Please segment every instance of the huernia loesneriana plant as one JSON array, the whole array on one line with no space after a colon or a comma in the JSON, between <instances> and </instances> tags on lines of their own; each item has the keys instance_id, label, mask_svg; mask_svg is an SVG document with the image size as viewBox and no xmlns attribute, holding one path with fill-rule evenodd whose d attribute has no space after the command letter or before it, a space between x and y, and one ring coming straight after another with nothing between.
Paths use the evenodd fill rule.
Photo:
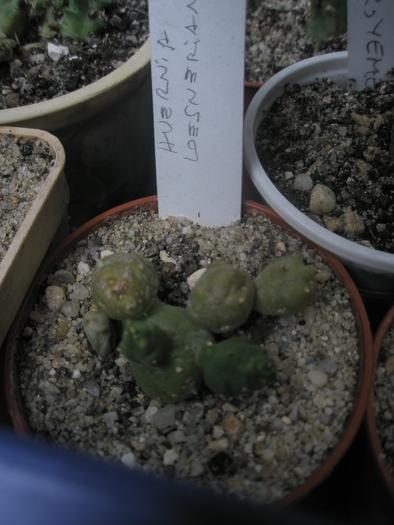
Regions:
<instances>
[{"instance_id":1,"label":"huernia loesneriana plant","mask_svg":"<svg viewBox=\"0 0 394 525\"><path fill-rule=\"evenodd\" d=\"M304 264L303 260L299 257L295 255L288 255L272 261L255 277L254 281L256 288L256 296L254 308L259 312L266 315L286 315L298 313L311 302L315 295L317 290L317 283L314 277L315 273L313 268Z\"/></svg>"},{"instance_id":2,"label":"huernia loesneriana plant","mask_svg":"<svg viewBox=\"0 0 394 525\"><path fill-rule=\"evenodd\" d=\"M255 287L253 282L246 272L239 269L235 266L224 262L215 262L210 265L191 290L187 304L187 313L195 320L214 333L227 333L241 326L247 319L253 307L255 296Z\"/></svg>"},{"instance_id":3,"label":"huernia loesneriana plant","mask_svg":"<svg viewBox=\"0 0 394 525\"><path fill-rule=\"evenodd\" d=\"M178 402L198 393L203 381L215 393L226 396L234 396L247 391L261 388L275 378L275 367L272 359L263 347L252 343L246 336L229 336L229 332L235 330L246 322L253 308L265 315L285 315L298 312L312 300L317 290L314 269L304 264L301 258L295 255L282 257L269 263L264 270L253 279L232 265L222 262L213 263L192 289L186 308L166 304L158 299L159 276L152 262L143 256L133 253L116 253L100 259L93 271L91 288L94 308L84 317L85 331L92 344L102 356L108 355L108 343L113 334L108 329L108 317L123 322L123 333L118 349L128 360L137 383L149 396L162 402ZM227 338L217 343L214 333ZM104 314L100 318L95 310Z\"/></svg>"}]
</instances>

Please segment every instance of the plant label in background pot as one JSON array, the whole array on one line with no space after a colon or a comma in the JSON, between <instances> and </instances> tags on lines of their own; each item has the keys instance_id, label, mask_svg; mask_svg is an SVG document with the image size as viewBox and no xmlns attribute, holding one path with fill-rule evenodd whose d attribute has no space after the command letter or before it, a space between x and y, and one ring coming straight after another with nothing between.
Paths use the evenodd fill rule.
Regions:
<instances>
[{"instance_id":1,"label":"plant label in background pot","mask_svg":"<svg viewBox=\"0 0 394 525\"><path fill-rule=\"evenodd\" d=\"M242 144L244 57L246 2L237 0L212 2L208 0L195 0L189 3L160 0L151 0L149 4L156 162L159 211L161 216L184 216L200 224L210 226L225 225L240 218L242 175Z\"/></svg>"},{"instance_id":2,"label":"plant label in background pot","mask_svg":"<svg viewBox=\"0 0 394 525\"><path fill-rule=\"evenodd\" d=\"M394 66L394 35L392 28L394 17L394 3L389 0L382 1L378 0L360 2L356 0L348 0L348 56L349 90L362 90L366 88L374 88L380 80L393 80L393 75L391 71Z\"/></svg>"}]
</instances>

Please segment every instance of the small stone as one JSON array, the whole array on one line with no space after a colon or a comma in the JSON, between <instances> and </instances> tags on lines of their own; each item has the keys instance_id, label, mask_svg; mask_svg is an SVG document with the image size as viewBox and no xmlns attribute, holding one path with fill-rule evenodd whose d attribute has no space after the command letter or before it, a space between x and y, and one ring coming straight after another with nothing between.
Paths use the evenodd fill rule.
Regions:
<instances>
[{"instance_id":1,"label":"small stone","mask_svg":"<svg viewBox=\"0 0 394 525\"><path fill-rule=\"evenodd\" d=\"M326 384L328 379L327 374L319 370L312 370L307 374L312 384L318 388L322 387Z\"/></svg>"},{"instance_id":2,"label":"small stone","mask_svg":"<svg viewBox=\"0 0 394 525\"><path fill-rule=\"evenodd\" d=\"M19 95L16 93L11 93L7 95L6 94L5 101L6 99L6 104L8 108L15 108L19 106Z\"/></svg>"},{"instance_id":3,"label":"small stone","mask_svg":"<svg viewBox=\"0 0 394 525\"><path fill-rule=\"evenodd\" d=\"M45 297L46 303L48 307L51 311L56 311L60 310L61 306L66 302L66 295L63 289L58 286L52 285L47 287L45 293Z\"/></svg>"},{"instance_id":4,"label":"small stone","mask_svg":"<svg viewBox=\"0 0 394 525\"><path fill-rule=\"evenodd\" d=\"M74 283L72 287L72 292L70 295L70 299L77 300L83 300L89 297L89 291L86 287L86 286L81 283Z\"/></svg>"},{"instance_id":5,"label":"small stone","mask_svg":"<svg viewBox=\"0 0 394 525\"><path fill-rule=\"evenodd\" d=\"M186 437L184 431L182 430L175 430L177 431L170 432L167 436L168 441L172 444L181 443L186 441Z\"/></svg>"},{"instance_id":6,"label":"small stone","mask_svg":"<svg viewBox=\"0 0 394 525\"><path fill-rule=\"evenodd\" d=\"M215 425L218 420L219 416L219 414L217 410L211 409L207 411L206 415L206 419L211 425Z\"/></svg>"},{"instance_id":7,"label":"small stone","mask_svg":"<svg viewBox=\"0 0 394 525\"><path fill-rule=\"evenodd\" d=\"M322 184L316 184L312 190L310 197L310 201L309 208L310 212L319 215L324 215L330 213L334 209L336 204L336 200L334 192L328 187Z\"/></svg>"},{"instance_id":8,"label":"small stone","mask_svg":"<svg viewBox=\"0 0 394 525\"><path fill-rule=\"evenodd\" d=\"M200 278L206 271L206 268L202 268L191 274L187 279L187 283L190 289L192 289Z\"/></svg>"},{"instance_id":9,"label":"small stone","mask_svg":"<svg viewBox=\"0 0 394 525\"><path fill-rule=\"evenodd\" d=\"M308 306L304 308L303 313L303 317L305 322L307 326L312 326L316 316L316 310L315 308L311 306Z\"/></svg>"},{"instance_id":10,"label":"small stone","mask_svg":"<svg viewBox=\"0 0 394 525\"><path fill-rule=\"evenodd\" d=\"M343 229L343 220L339 217L330 217L332 216L324 215L323 218L324 224L326 228L330 231L335 232L341 232Z\"/></svg>"},{"instance_id":11,"label":"small stone","mask_svg":"<svg viewBox=\"0 0 394 525\"><path fill-rule=\"evenodd\" d=\"M203 416L204 412L204 407L202 403L198 402L194 403L196 404L190 406L186 411L183 417L183 422L188 425L194 425L198 423Z\"/></svg>"},{"instance_id":12,"label":"small stone","mask_svg":"<svg viewBox=\"0 0 394 525\"><path fill-rule=\"evenodd\" d=\"M190 466L190 476L193 477L200 477L204 472L204 467L202 463L197 459L193 460Z\"/></svg>"},{"instance_id":13,"label":"small stone","mask_svg":"<svg viewBox=\"0 0 394 525\"><path fill-rule=\"evenodd\" d=\"M179 453L174 449L167 449L163 456L163 464L167 466L169 465L173 465L177 460L179 457Z\"/></svg>"},{"instance_id":14,"label":"small stone","mask_svg":"<svg viewBox=\"0 0 394 525\"><path fill-rule=\"evenodd\" d=\"M227 449L229 445L229 441L227 437L223 437L223 438L209 442L208 447L210 450L215 451L221 451Z\"/></svg>"},{"instance_id":15,"label":"small stone","mask_svg":"<svg viewBox=\"0 0 394 525\"><path fill-rule=\"evenodd\" d=\"M87 275L88 274L90 270L90 266L86 263L82 261L81 260L78 264L78 270L79 274L83 275Z\"/></svg>"},{"instance_id":16,"label":"small stone","mask_svg":"<svg viewBox=\"0 0 394 525\"><path fill-rule=\"evenodd\" d=\"M100 387L97 382L96 382L92 380L88 380L82 384L83 388L91 395L95 398L98 398L100 395L100 391L101 391Z\"/></svg>"},{"instance_id":17,"label":"small stone","mask_svg":"<svg viewBox=\"0 0 394 525\"><path fill-rule=\"evenodd\" d=\"M79 303L75 301L67 301L62 305L61 310L61 312L67 317L74 318L78 316L80 312L80 310Z\"/></svg>"},{"instance_id":18,"label":"small stone","mask_svg":"<svg viewBox=\"0 0 394 525\"><path fill-rule=\"evenodd\" d=\"M360 234L364 232L365 227L363 222L360 216L355 212L347 212L342 216L343 222L343 229L346 234Z\"/></svg>"},{"instance_id":19,"label":"small stone","mask_svg":"<svg viewBox=\"0 0 394 525\"><path fill-rule=\"evenodd\" d=\"M81 373L79 369L75 368L72 374L72 379L73 379L77 380L81 378Z\"/></svg>"},{"instance_id":20,"label":"small stone","mask_svg":"<svg viewBox=\"0 0 394 525\"><path fill-rule=\"evenodd\" d=\"M154 415L158 412L158 408L153 406L149 406L141 417L141 422L150 424L152 421Z\"/></svg>"},{"instance_id":21,"label":"small stone","mask_svg":"<svg viewBox=\"0 0 394 525\"><path fill-rule=\"evenodd\" d=\"M107 428L112 428L115 426L115 422L118 420L118 416L117 412L113 411L109 411L111 412L104 413L102 417L105 424Z\"/></svg>"},{"instance_id":22,"label":"small stone","mask_svg":"<svg viewBox=\"0 0 394 525\"><path fill-rule=\"evenodd\" d=\"M121 462L125 465L129 467L134 467L136 464L136 456L131 452L124 454L121 458Z\"/></svg>"},{"instance_id":23,"label":"small stone","mask_svg":"<svg viewBox=\"0 0 394 525\"><path fill-rule=\"evenodd\" d=\"M69 50L67 46L56 45L50 42L48 42L47 48L47 52L50 58L55 62L57 62L61 57L66 56L69 54Z\"/></svg>"},{"instance_id":24,"label":"small stone","mask_svg":"<svg viewBox=\"0 0 394 525\"><path fill-rule=\"evenodd\" d=\"M332 275L331 272L327 271L319 271L321 272L317 272L314 277L317 282L322 283L326 282L327 281L331 278Z\"/></svg>"},{"instance_id":25,"label":"small stone","mask_svg":"<svg viewBox=\"0 0 394 525\"><path fill-rule=\"evenodd\" d=\"M153 425L160 429L162 429L173 425L175 421L175 415L176 409L175 405L171 404L167 404L162 408L159 409L152 415L151 422Z\"/></svg>"},{"instance_id":26,"label":"small stone","mask_svg":"<svg viewBox=\"0 0 394 525\"><path fill-rule=\"evenodd\" d=\"M39 389L40 389L47 394L52 394L56 395L60 393L60 391L51 381L41 380L38 385Z\"/></svg>"},{"instance_id":27,"label":"small stone","mask_svg":"<svg viewBox=\"0 0 394 525\"><path fill-rule=\"evenodd\" d=\"M330 376L336 373L338 368L337 362L332 358L326 358L318 365L318 369L323 372Z\"/></svg>"},{"instance_id":28,"label":"small stone","mask_svg":"<svg viewBox=\"0 0 394 525\"><path fill-rule=\"evenodd\" d=\"M293 189L299 191L308 191L312 189L313 185L313 181L311 177L309 175L305 174L300 174L295 177L295 178L293 182Z\"/></svg>"}]
</instances>

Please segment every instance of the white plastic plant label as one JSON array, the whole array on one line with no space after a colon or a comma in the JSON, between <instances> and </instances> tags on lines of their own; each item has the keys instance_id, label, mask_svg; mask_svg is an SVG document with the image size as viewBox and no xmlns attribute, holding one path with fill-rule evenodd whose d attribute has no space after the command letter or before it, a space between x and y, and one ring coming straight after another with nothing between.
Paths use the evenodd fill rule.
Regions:
<instances>
[{"instance_id":1,"label":"white plastic plant label","mask_svg":"<svg viewBox=\"0 0 394 525\"><path fill-rule=\"evenodd\" d=\"M240 218L242 182L242 145L246 0L149 0L149 11L156 167L159 213L161 217L174 216L184 216L204 226L217 226L226 225Z\"/></svg>"},{"instance_id":2,"label":"white plastic plant label","mask_svg":"<svg viewBox=\"0 0 394 525\"><path fill-rule=\"evenodd\" d=\"M366 88L374 88L380 80L393 80L394 56L394 0L348 0L348 56L349 90L362 90Z\"/></svg>"}]
</instances>

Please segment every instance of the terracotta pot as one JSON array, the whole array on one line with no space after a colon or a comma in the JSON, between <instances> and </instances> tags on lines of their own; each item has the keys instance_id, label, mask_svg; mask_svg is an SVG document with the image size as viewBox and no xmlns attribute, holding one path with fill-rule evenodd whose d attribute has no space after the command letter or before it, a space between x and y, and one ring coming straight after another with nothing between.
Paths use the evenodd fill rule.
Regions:
<instances>
[{"instance_id":1,"label":"terracotta pot","mask_svg":"<svg viewBox=\"0 0 394 525\"><path fill-rule=\"evenodd\" d=\"M341 440L321 467L302 485L279 501L280 504L287 505L297 502L313 491L313 489L325 480L334 469L349 447L358 430L364 415L369 394L372 376L372 338L367 317L363 303L357 289L343 266L335 257L306 239L293 230L272 210L260 204L246 200L244 204L244 213L249 214L256 212L260 213L277 225L286 229L303 241L311 248L317 250L327 265L340 281L344 283L350 296L352 309L354 314L359 343L359 367L354 405ZM157 211L157 197L148 197L115 208L90 221L70 235L50 256L44 263L40 269L12 328L8 341L6 357L6 383L8 406L16 431L26 434L31 433L25 416L21 407L14 361L18 346L18 335L36 299L38 286L43 276L69 253L71 248L90 233L105 226L105 221L111 217L151 210Z\"/></svg>"},{"instance_id":2,"label":"terracotta pot","mask_svg":"<svg viewBox=\"0 0 394 525\"><path fill-rule=\"evenodd\" d=\"M2 137L10 135L39 140L48 146L53 153L55 158L54 165L27 213L13 240L0 264L0 347L3 342L14 318L31 283L59 227L64 224L63 233L68 233L67 218L66 214L69 197L68 189L64 173L65 157L64 149L58 139L50 134L39 130L5 126L0 128L0 136Z\"/></svg>"},{"instance_id":3,"label":"terracotta pot","mask_svg":"<svg viewBox=\"0 0 394 525\"><path fill-rule=\"evenodd\" d=\"M376 498L374 503L378 502L382 512L386 514L387 518L387 523L392 523L388 517L394 515L394 477L385 460L385 455L382 450L377 428L373 403L373 387L368 400L365 422L370 450L372 458L368 458L369 466L368 477L370 480L371 489ZM374 339L373 352L374 364L376 365L383 340L389 329L393 326L394 320L394 304L384 318L379 327Z\"/></svg>"}]
</instances>

